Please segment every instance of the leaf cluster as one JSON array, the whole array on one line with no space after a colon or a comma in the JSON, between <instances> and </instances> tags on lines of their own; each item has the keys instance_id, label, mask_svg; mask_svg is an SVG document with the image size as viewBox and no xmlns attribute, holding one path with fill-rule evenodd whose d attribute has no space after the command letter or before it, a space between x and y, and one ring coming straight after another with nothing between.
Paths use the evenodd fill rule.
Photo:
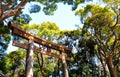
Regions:
<instances>
[{"instance_id":1,"label":"leaf cluster","mask_svg":"<svg viewBox=\"0 0 120 77\"><path fill-rule=\"evenodd\" d=\"M0 22L0 52L4 52L7 48L10 41L10 37L11 39L10 35L10 31L6 25L5 26L4 22ZM1 57L1 56L0 55L0 57Z\"/></svg>"}]
</instances>

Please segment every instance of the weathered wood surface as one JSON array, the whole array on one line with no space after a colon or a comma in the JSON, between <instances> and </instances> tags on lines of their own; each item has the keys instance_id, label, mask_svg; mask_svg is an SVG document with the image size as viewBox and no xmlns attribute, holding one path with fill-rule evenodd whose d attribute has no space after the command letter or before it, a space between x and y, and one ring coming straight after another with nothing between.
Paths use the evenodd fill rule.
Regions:
<instances>
[{"instance_id":1,"label":"weathered wood surface","mask_svg":"<svg viewBox=\"0 0 120 77\"><path fill-rule=\"evenodd\" d=\"M60 54L62 55L61 62L62 60L62 67L63 73L63 77L69 77L68 68L66 60L65 53L61 52Z\"/></svg>"},{"instance_id":2,"label":"weathered wood surface","mask_svg":"<svg viewBox=\"0 0 120 77\"><path fill-rule=\"evenodd\" d=\"M34 42L47 47L53 49L63 52L67 53L71 53L72 49L70 48L68 48L64 46L59 45L55 43L49 41L41 38L33 34L26 31L21 28L16 24L12 23L14 22L9 22L8 26L14 31L12 31L13 33L14 34L23 38L28 39L26 40L32 39Z\"/></svg>"},{"instance_id":3,"label":"weathered wood surface","mask_svg":"<svg viewBox=\"0 0 120 77\"><path fill-rule=\"evenodd\" d=\"M26 60L26 64L25 73L25 77L33 77L33 52L34 48L33 50L34 45L33 47L33 41L31 40L29 40L28 48L27 49Z\"/></svg>"},{"instance_id":4,"label":"weathered wood surface","mask_svg":"<svg viewBox=\"0 0 120 77\"><path fill-rule=\"evenodd\" d=\"M33 49L35 52L41 53L45 55L52 56L53 57L62 59L62 55L61 54L57 54L52 52L43 50L36 46L34 46ZM16 46L24 49L28 49L28 43L21 43L14 41L13 42L13 46ZM71 59L67 57L66 59L69 60Z\"/></svg>"}]
</instances>

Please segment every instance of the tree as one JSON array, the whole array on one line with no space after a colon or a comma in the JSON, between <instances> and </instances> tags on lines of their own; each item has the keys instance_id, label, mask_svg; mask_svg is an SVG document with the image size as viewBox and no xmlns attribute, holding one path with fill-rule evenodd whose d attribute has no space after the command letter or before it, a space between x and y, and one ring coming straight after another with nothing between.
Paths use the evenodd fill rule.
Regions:
<instances>
[{"instance_id":1,"label":"tree","mask_svg":"<svg viewBox=\"0 0 120 77\"><path fill-rule=\"evenodd\" d=\"M3 67L0 67L0 69L5 75L6 76L13 77L17 76L18 77L23 77L24 76L25 64L25 51L23 49L19 49L10 53L5 57L0 60L0 65Z\"/></svg>"},{"instance_id":2,"label":"tree","mask_svg":"<svg viewBox=\"0 0 120 77\"><path fill-rule=\"evenodd\" d=\"M119 56L120 58L120 54L119 47L120 46L119 39L120 39L119 36L120 35L119 28L120 30L119 23L119 8L112 8L111 10L109 6L102 7L98 5L87 5L85 8L81 9L76 12L77 15L81 15L82 19L84 19L83 21L84 25L83 27L83 31L87 31L86 30L90 31L91 35L91 37L94 41L96 44L95 51L96 49L96 54L100 61L101 61L101 65L102 64L105 71L105 76L108 76L106 72L106 66L107 64L111 77L117 77L117 72L116 68L118 65L120 61Z\"/></svg>"}]
</instances>

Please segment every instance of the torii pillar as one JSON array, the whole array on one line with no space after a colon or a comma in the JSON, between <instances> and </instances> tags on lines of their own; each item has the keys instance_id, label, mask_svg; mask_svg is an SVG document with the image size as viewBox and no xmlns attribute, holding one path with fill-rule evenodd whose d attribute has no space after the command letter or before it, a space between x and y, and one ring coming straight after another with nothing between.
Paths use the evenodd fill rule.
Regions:
<instances>
[{"instance_id":1,"label":"torii pillar","mask_svg":"<svg viewBox=\"0 0 120 77\"><path fill-rule=\"evenodd\" d=\"M62 64L63 76L64 77L69 77L68 68L66 61L66 58L64 53L62 52L60 52L60 53L62 57L61 58Z\"/></svg>"},{"instance_id":2,"label":"torii pillar","mask_svg":"<svg viewBox=\"0 0 120 77\"><path fill-rule=\"evenodd\" d=\"M29 41L26 57L26 64L25 73L25 77L33 77L33 46L34 48L33 44L33 40L31 38Z\"/></svg>"}]
</instances>

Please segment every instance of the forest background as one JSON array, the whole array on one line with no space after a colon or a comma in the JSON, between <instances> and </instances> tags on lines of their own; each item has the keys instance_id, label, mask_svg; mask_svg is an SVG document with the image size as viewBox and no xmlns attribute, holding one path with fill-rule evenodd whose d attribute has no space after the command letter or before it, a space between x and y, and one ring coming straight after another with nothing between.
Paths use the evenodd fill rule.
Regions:
<instances>
[{"instance_id":1,"label":"forest background","mask_svg":"<svg viewBox=\"0 0 120 77\"><path fill-rule=\"evenodd\" d=\"M17 77L23 77L25 74L25 58L26 50L22 49L18 49L7 54L4 52L6 51L11 40L15 40L21 42L25 42L27 41L23 39L11 34L11 30L8 27L8 21L12 21L17 24L22 28L39 36L40 37L64 46L75 49L76 52L72 53L69 53L69 56L71 56L71 60L67 61L69 72L69 76L72 77L78 77L76 76L85 77L119 77L120 75L120 21L120 8L119 3L120 5L120 0L100 0L96 3L89 3L95 0L4 0L0 1L0 67L0 75L4 76ZM47 15L52 16L55 12L59 6L56 4L61 3L62 3L71 7L71 11L75 11L75 15L80 18L78 19L81 23L77 23L77 29L69 30L69 26L67 30L60 30L60 28L53 22L44 22L40 24L29 24L32 19L30 14L37 13L42 11ZM37 77L42 77L57 76L61 77L63 72L62 71L62 66L59 59L53 58L49 56L44 55L35 53L34 56L34 76ZM22 10L27 3L32 3L30 2L34 3L30 6L29 11L31 13L26 13ZM82 7L78 7L82 4L86 4ZM38 5L39 2L42 6ZM64 22L69 23L67 20ZM45 49L45 46L41 48ZM57 53L55 50L51 50L53 51ZM102 6L101 4L102 1Z\"/></svg>"}]
</instances>

